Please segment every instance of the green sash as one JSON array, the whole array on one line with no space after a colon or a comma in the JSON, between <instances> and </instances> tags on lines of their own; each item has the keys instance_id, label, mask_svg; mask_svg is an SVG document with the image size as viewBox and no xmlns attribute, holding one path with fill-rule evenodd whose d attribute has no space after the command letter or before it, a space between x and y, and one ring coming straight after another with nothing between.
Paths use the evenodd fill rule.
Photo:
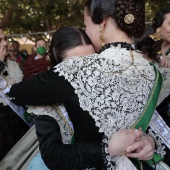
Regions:
<instances>
[{"instance_id":1,"label":"green sash","mask_svg":"<svg viewBox=\"0 0 170 170\"><path fill-rule=\"evenodd\" d=\"M150 121L155 110L156 106L158 100L162 85L163 79L162 81L162 76L156 67L152 64L154 68L156 76L156 79L152 90L148 99L148 101L142 113L138 119L132 127L132 128L139 129L141 126L142 130L142 131L146 131L148 127ZM159 155L156 153L155 152L152 160L145 161L150 165L154 164L155 161L156 163L162 160L163 158ZM135 165L134 159L132 161Z\"/></svg>"},{"instance_id":2,"label":"green sash","mask_svg":"<svg viewBox=\"0 0 170 170\"><path fill-rule=\"evenodd\" d=\"M152 90L148 99L148 101L142 113L138 119L134 124L132 127L132 128L139 129L141 127L143 131L146 131L148 127L150 121L155 110L156 105L158 100L162 85L162 76L156 67L152 64L154 68L156 76L156 79ZM62 118L66 124L67 127L69 128L70 132L73 136L71 142L72 145L74 142L74 133L69 125L67 121L58 107L55 104L55 107L57 111ZM145 161L149 164L152 165L155 162L160 162L158 161L162 160L162 157L155 153L153 159L153 160ZM140 169L140 161L139 161L136 159L129 159L133 162L137 169ZM154 160L154 162L152 161Z\"/></svg>"}]
</instances>

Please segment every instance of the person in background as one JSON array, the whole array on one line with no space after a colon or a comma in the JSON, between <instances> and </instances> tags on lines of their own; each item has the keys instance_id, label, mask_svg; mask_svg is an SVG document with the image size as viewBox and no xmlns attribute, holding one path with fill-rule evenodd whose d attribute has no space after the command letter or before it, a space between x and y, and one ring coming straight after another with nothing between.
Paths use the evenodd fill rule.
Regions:
<instances>
[{"instance_id":1,"label":"person in background","mask_svg":"<svg viewBox=\"0 0 170 170\"><path fill-rule=\"evenodd\" d=\"M35 46L32 46L31 49L31 54L35 54L36 53L36 49Z\"/></svg>"},{"instance_id":2,"label":"person in background","mask_svg":"<svg viewBox=\"0 0 170 170\"><path fill-rule=\"evenodd\" d=\"M151 121L150 127L153 135L157 136L158 139L164 143L164 152L163 150L162 155L164 158L164 162L170 166L170 113L169 115L168 111L170 108L170 71L169 66L170 68L170 24L169 26L170 20L170 6L166 6L166 7L161 8L155 16L152 22L152 24L147 26L144 34L140 39L136 40L136 45L137 49L138 49L144 53L144 58L145 58L152 63L154 63L161 73L164 79L163 86L158 102L158 106L156 109L155 115Z\"/></svg>"},{"instance_id":3,"label":"person in background","mask_svg":"<svg viewBox=\"0 0 170 170\"><path fill-rule=\"evenodd\" d=\"M21 67L21 64L23 60L21 56L18 56L17 52L14 46L12 45L11 44L8 48L8 52L9 56L8 54L9 59L10 59L17 62L20 67Z\"/></svg>"},{"instance_id":4,"label":"person in background","mask_svg":"<svg viewBox=\"0 0 170 170\"><path fill-rule=\"evenodd\" d=\"M20 50L20 46L19 42L14 40L13 42L12 40L12 46L14 47L17 54L17 57L20 57L21 56L20 52L19 48Z\"/></svg>"},{"instance_id":5,"label":"person in background","mask_svg":"<svg viewBox=\"0 0 170 170\"><path fill-rule=\"evenodd\" d=\"M47 56L46 45L47 47L46 42L44 39L37 39L35 43L36 53L28 56L28 57L25 61L23 65L23 69L24 79L27 79L39 73L45 72L45 71L49 70L51 66L48 55Z\"/></svg>"},{"instance_id":6,"label":"person in background","mask_svg":"<svg viewBox=\"0 0 170 170\"><path fill-rule=\"evenodd\" d=\"M19 65L22 71L23 69L23 65L24 59L22 58L20 50L19 51L20 46L19 42L14 40L15 41L12 41L11 47L12 45L15 50L15 55L17 59L15 60L19 61Z\"/></svg>"},{"instance_id":7,"label":"person in background","mask_svg":"<svg viewBox=\"0 0 170 170\"><path fill-rule=\"evenodd\" d=\"M162 42L159 53L160 59L160 63L162 66L169 67L170 65L170 5L167 6L162 8L161 8L155 16L153 20L153 24L152 24L155 31L157 36L160 38L160 41L157 42ZM170 108L170 94L169 96L167 91L167 97L157 108L158 111L162 116L170 128L170 112L169 114ZM167 72L168 71L164 71L164 72L165 77L167 75L165 72ZM153 34L154 36L155 34L155 33ZM169 82L168 83L169 85ZM170 161L170 158L169 159Z\"/></svg>"},{"instance_id":8,"label":"person in background","mask_svg":"<svg viewBox=\"0 0 170 170\"><path fill-rule=\"evenodd\" d=\"M0 161L14 145L25 133L29 128L23 120L12 110L0 94ZM22 71L21 70L16 62L7 57L4 61L3 68L4 66L4 71L0 73L0 75L8 81L8 85L10 86L21 81L22 81L23 77ZM0 55L3 56L7 56L8 45L8 41L6 36L5 36L3 31L1 27L0 29ZM0 93L3 93L3 89L0 89ZM0 84L2 83L0 79Z\"/></svg>"},{"instance_id":9,"label":"person in background","mask_svg":"<svg viewBox=\"0 0 170 170\"><path fill-rule=\"evenodd\" d=\"M21 56L25 61L28 57L28 53L26 49L21 49Z\"/></svg>"}]
</instances>

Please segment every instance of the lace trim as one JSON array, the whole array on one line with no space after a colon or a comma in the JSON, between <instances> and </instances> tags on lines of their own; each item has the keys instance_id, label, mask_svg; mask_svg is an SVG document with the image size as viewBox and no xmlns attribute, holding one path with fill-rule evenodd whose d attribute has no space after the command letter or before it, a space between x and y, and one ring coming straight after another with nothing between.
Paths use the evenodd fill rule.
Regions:
<instances>
[{"instance_id":1,"label":"lace trim","mask_svg":"<svg viewBox=\"0 0 170 170\"><path fill-rule=\"evenodd\" d=\"M10 88L13 84L18 83L21 81L22 81L23 76L22 72L17 63L8 59L7 62L7 67L4 68L6 69L2 72L7 72L8 74L8 75L4 77L8 83L8 87ZM0 97L0 103L3 103L3 105L7 105L7 103L2 99L4 98Z\"/></svg>"},{"instance_id":2,"label":"lace trim","mask_svg":"<svg viewBox=\"0 0 170 170\"><path fill-rule=\"evenodd\" d=\"M66 144L70 144L72 136L72 135L68 128L66 124L63 120L60 115L55 108L56 107L48 106L50 105L46 105L44 106L30 106L27 111L29 113L37 115L47 115L55 119L59 125L63 143ZM60 109L61 109L63 114L67 115L67 113L64 106L62 105L61 104Z\"/></svg>"},{"instance_id":3,"label":"lace trim","mask_svg":"<svg viewBox=\"0 0 170 170\"><path fill-rule=\"evenodd\" d=\"M127 50L131 50L129 49L134 50L135 50L135 45L134 44L130 44L125 42L116 42L112 43L108 43L104 45L101 49L99 53L100 53L109 48L118 46L118 45L122 48L126 48Z\"/></svg>"},{"instance_id":4,"label":"lace trim","mask_svg":"<svg viewBox=\"0 0 170 170\"><path fill-rule=\"evenodd\" d=\"M107 140L108 142L108 139L106 135L103 135L103 137L102 141L105 141L101 143L102 147L102 155L104 167L106 170L109 166L109 168L114 168L116 164L116 160L113 160L110 155L110 154L107 153L108 144ZM108 165L109 164L111 165Z\"/></svg>"},{"instance_id":5,"label":"lace trim","mask_svg":"<svg viewBox=\"0 0 170 170\"><path fill-rule=\"evenodd\" d=\"M23 76L22 72L18 64L14 61L8 59L7 61L8 71L9 76L14 79L15 83L18 83L22 81L23 77Z\"/></svg>"},{"instance_id":6,"label":"lace trim","mask_svg":"<svg viewBox=\"0 0 170 170\"><path fill-rule=\"evenodd\" d=\"M158 134L157 134L150 128L149 127L148 134L155 140L156 146L155 152L162 156L163 158L166 154L166 151L164 151L165 147L163 143L161 138L160 138Z\"/></svg>"},{"instance_id":7,"label":"lace trim","mask_svg":"<svg viewBox=\"0 0 170 170\"><path fill-rule=\"evenodd\" d=\"M134 65L139 69L137 70L132 66L122 73L118 73L117 71L124 70L132 62L130 56L130 52L118 45L117 47L112 47L109 49L107 49L100 54L95 54L90 56L82 57L75 57L69 60L64 61L55 67L55 72L59 72L59 76L64 76L71 84L75 90L75 93L78 95L80 106L83 110L88 111L95 121L96 126L99 127L99 132L104 132L108 139L109 139L112 133L120 129L126 129L132 126L138 118L144 107L145 106L152 87L153 87L153 82L149 81L142 76L141 77L141 73L147 77L151 80L155 80L155 73L153 67L139 54L134 51ZM105 143L109 142L108 141L102 141Z\"/></svg>"},{"instance_id":8,"label":"lace trim","mask_svg":"<svg viewBox=\"0 0 170 170\"><path fill-rule=\"evenodd\" d=\"M163 143L170 149L170 129L166 124L162 118L156 110L155 113L154 113L149 125L151 128L155 133L156 135L157 133L157 137L158 135L160 139L161 138Z\"/></svg>"}]
</instances>

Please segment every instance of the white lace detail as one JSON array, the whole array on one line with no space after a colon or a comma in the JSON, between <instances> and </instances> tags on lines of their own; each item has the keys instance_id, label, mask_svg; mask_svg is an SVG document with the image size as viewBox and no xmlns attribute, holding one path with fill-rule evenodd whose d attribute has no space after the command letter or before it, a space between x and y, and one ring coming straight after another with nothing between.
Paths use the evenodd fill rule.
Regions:
<instances>
[{"instance_id":1,"label":"white lace detail","mask_svg":"<svg viewBox=\"0 0 170 170\"><path fill-rule=\"evenodd\" d=\"M8 87L10 88L13 84L18 83L21 81L22 81L23 77L22 71L21 70L16 62L9 59L7 61L7 68L6 66L4 71L7 71L8 75L6 76L5 77L5 78L8 83ZM1 96L0 98L0 103L3 103L3 105L7 105L7 104L2 98Z\"/></svg>"},{"instance_id":2,"label":"white lace detail","mask_svg":"<svg viewBox=\"0 0 170 170\"><path fill-rule=\"evenodd\" d=\"M170 149L170 127L168 127L168 126L162 118L157 111L155 111L149 124L149 125L151 128L157 135L158 136L162 139L163 143Z\"/></svg>"},{"instance_id":3,"label":"white lace detail","mask_svg":"<svg viewBox=\"0 0 170 170\"><path fill-rule=\"evenodd\" d=\"M123 156L119 156L116 163L118 165L113 169L111 170L137 170L135 166L133 164L127 157Z\"/></svg>"},{"instance_id":4,"label":"white lace detail","mask_svg":"<svg viewBox=\"0 0 170 170\"><path fill-rule=\"evenodd\" d=\"M155 141L157 149L154 151L163 157L166 155L166 151L164 151L165 147L163 144L162 140L157 133L156 135L152 129L149 129L149 135L152 136L152 137Z\"/></svg>"},{"instance_id":5,"label":"white lace detail","mask_svg":"<svg viewBox=\"0 0 170 170\"><path fill-rule=\"evenodd\" d=\"M150 81L144 78L144 76L151 80L155 80L155 73L153 67L146 60L142 58L141 54L134 52L134 65L137 65L138 71L134 66L128 67L131 64L132 60L130 56L130 52L124 48L120 48L120 46L116 46L106 50L100 54L95 54L90 56L82 57L75 57L69 60L64 61L55 67L55 72L59 72L59 76L64 76L71 84L74 88L77 95L78 95L80 106L83 110L88 111L95 121L96 125L99 129L100 132L104 132L107 137L110 138L111 134L116 131L120 129L126 129L131 127L135 122L138 118L143 109L146 104L148 97L153 86L154 81ZM122 74L117 72L126 69Z\"/></svg>"},{"instance_id":6,"label":"white lace detail","mask_svg":"<svg viewBox=\"0 0 170 170\"><path fill-rule=\"evenodd\" d=\"M27 111L28 113L32 113L36 115L47 115L55 119L59 125L63 143L66 144L70 144L72 136L72 135L69 130L66 124L61 117L55 108L56 107L54 107L47 105L45 106L30 106ZM62 105L60 106L59 106L62 112L65 116L66 119L68 119L69 123L71 122L68 117L67 114L67 113L64 106Z\"/></svg>"},{"instance_id":7,"label":"white lace detail","mask_svg":"<svg viewBox=\"0 0 170 170\"><path fill-rule=\"evenodd\" d=\"M8 74L11 75L9 76L15 80L15 83L17 83L21 82L23 78L23 74L17 62L13 61L9 59L7 61L8 70Z\"/></svg>"}]
</instances>

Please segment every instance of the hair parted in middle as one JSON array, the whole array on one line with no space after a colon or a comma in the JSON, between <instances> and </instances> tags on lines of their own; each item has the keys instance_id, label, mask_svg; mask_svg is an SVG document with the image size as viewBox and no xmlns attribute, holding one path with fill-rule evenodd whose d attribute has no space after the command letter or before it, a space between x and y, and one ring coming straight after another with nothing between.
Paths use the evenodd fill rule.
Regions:
<instances>
[{"instance_id":1,"label":"hair parted in middle","mask_svg":"<svg viewBox=\"0 0 170 170\"><path fill-rule=\"evenodd\" d=\"M116 23L120 29L126 32L129 36L138 37L142 36L144 32L145 28L145 4L144 0L87 0L85 7L87 7L88 12L92 19L92 20L95 24L99 24L105 19L110 16ZM129 14L134 17L134 18L133 22L126 23L125 21L125 17L128 15L130 16Z\"/></svg>"},{"instance_id":2,"label":"hair parted in middle","mask_svg":"<svg viewBox=\"0 0 170 170\"><path fill-rule=\"evenodd\" d=\"M75 47L83 45L92 45L92 43L88 36L86 35L85 31L79 28L66 26L64 27L63 27L58 30L53 34L49 49L49 55L52 66L54 66L59 63L62 62L65 57L67 57L66 54L67 50L72 49Z\"/></svg>"}]
</instances>

